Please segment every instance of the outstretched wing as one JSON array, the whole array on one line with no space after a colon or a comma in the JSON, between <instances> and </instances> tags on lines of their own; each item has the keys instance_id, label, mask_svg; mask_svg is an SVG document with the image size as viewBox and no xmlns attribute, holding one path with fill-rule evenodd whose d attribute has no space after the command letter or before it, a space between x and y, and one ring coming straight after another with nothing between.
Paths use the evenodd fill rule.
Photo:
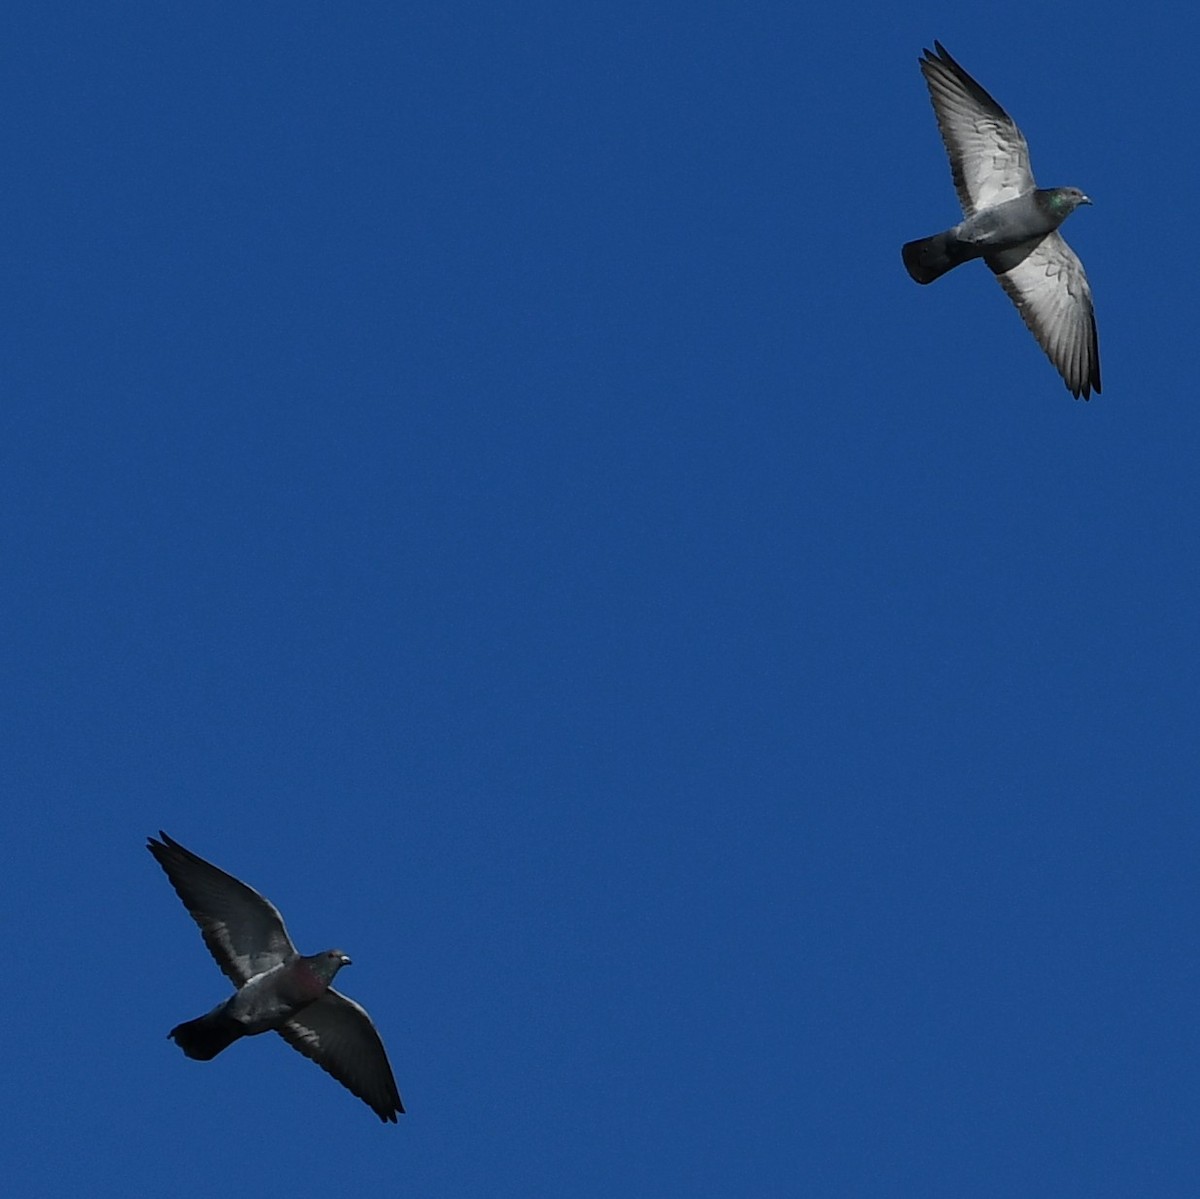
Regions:
<instances>
[{"instance_id":1,"label":"outstretched wing","mask_svg":"<svg viewBox=\"0 0 1200 1199\"><path fill-rule=\"evenodd\" d=\"M330 988L320 999L307 1006L278 1030L287 1042L318 1065L373 1109L384 1122L396 1122L396 1118L404 1109L383 1044L367 1012L356 1002Z\"/></svg>"},{"instance_id":2,"label":"outstretched wing","mask_svg":"<svg viewBox=\"0 0 1200 1199\"><path fill-rule=\"evenodd\" d=\"M224 974L239 987L256 975L282 962L296 952L277 909L266 899L251 888L188 850L160 831L161 842L150 837L147 847L166 873L172 885L201 930L204 941Z\"/></svg>"},{"instance_id":3,"label":"outstretched wing","mask_svg":"<svg viewBox=\"0 0 1200 1199\"><path fill-rule=\"evenodd\" d=\"M1036 243L986 256L986 261L1018 309L1022 317L1076 398L1090 399L1091 391L1101 392L1097 331L1090 287L1081 262L1057 230Z\"/></svg>"},{"instance_id":4,"label":"outstretched wing","mask_svg":"<svg viewBox=\"0 0 1200 1199\"><path fill-rule=\"evenodd\" d=\"M966 216L1024 194L1035 187L1026 140L1007 113L951 56L939 42L934 42L936 53L925 50L920 66L928 87L942 138L949 156L954 184Z\"/></svg>"}]
</instances>

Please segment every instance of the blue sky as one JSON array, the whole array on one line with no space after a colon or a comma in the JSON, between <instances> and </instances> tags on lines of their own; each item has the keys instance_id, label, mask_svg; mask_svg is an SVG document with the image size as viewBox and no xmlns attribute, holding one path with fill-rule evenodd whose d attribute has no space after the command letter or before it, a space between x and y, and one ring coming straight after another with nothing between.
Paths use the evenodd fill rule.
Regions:
<instances>
[{"instance_id":1,"label":"blue sky","mask_svg":"<svg viewBox=\"0 0 1200 1199\"><path fill-rule=\"evenodd\" d=\"M950 1196L1196 1194L1198 744L1200 411L1194 397L1195 255L1188 238L1196 17L1157 20L1155 7L1013 4L1009 19L957 5L439 3L119 6L16 4L0 45L6 318L0 344L3 905L14 941L5 1180L21 1194L211 1194L215 1177L227 1194ZM1008 108L1028 137L1040 183L1079 185L1095 200L1066 226L1095 291L1105 392L1073 401L987 270L974 263L923 289L904 274L899 244L954 223L958 207L916 58L936 36ZM208 1065L187 1061L164 1035L228 990L143 842L159 828L269 895L306 952L337 944L355 959L338 984L371 1011L410 1111L392 1128L273 1036L242 1042Z\"/></svg>"}]
</instances>

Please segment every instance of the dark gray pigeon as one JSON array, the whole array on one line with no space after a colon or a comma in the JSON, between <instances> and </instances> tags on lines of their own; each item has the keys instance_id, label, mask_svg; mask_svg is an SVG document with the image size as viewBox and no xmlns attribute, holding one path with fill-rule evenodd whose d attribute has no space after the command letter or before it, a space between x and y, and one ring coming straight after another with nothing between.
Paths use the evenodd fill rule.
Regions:
<instances>
[{"instance_id":1,"label":"dark gray pigeon","mask_svg":"<svg viewBox=\"0 0 1200 1199\"><path fill-rule=\"evenodd\" d=\"M981 256L1016 305L1022 317L1076 398L1101 391L1097 333L1090 288L1080 261L1057 230L1078 205L1092 203L1078 188L1036 188L1026 141L1014 122L992 97L935 41L936 54L926 49L920 63L951 164L953 180L966 220L941 234L905 244L901 254L912 279L926 285L961 263Z\"/></svg>"},{"instance_id":2,"label":"dark gray pigeon","mask_svg":"<svg viewBox=\"0 0 1200 1199\"><path fill-rule=\"evenodd\" d=\"M161 842L150 837L147 845L197 924L214 959L237 989L234 995L205 1015L174 1027L168 1035L193 1059L210 1060L238 1038L273 1030L371 1107L383 1121L395 1122L404 1109L382 1042L365 1009L330 986L335 975L351 959L336 948L309 957L297 954L277 909L253 889L194 854L160 831Z\"/></svg>"}]
</instances>

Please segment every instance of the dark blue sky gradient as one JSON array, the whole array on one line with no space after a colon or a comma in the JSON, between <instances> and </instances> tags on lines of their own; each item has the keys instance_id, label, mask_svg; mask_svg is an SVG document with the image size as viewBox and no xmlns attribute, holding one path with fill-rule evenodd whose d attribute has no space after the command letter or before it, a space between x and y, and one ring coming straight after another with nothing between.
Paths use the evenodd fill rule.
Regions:
<instances>
[{"instance_id":1,"label":"dark blue sky gradient","mask_svg":"<svg viewBox=\"0 0 1200 1199\"><path fill-rule=\"evenodd\" d=\"M19 1194L205 1195L622 1196L1114 1196L1197 1194L1197 938L1200 418L1193 379L1196 269L1189 231L1197 19L1074 1L994 10L945 5L439 3L13 6L0 45L4 333L0 338L0 816L12 958L5 1181ZM936 36L1010 110L1029 138L1040 183L1080 185L1094 200L1064 230L1089 269L1100 326L1104 394L1074 402L986 269L974 263L925 289L906 278L898 247L957 220L957 204L916 57ZM191 922L143 845L160 828L270 896L305 952L338 944L355 959L338 984L373 1014L410 1112L393 1129L275 1037L246 1041L208 1065L186 1061L164 1034L228 993Z\"/></svg>"}]
</instances>

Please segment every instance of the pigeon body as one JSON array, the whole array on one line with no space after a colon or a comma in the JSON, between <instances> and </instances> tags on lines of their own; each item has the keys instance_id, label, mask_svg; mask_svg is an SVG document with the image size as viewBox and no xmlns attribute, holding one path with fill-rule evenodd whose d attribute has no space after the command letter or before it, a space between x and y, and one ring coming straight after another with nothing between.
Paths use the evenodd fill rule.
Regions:
<instances>
[{"instance_id":1,"label":"pigeon body","mask_svg":"<svg viewBox=\"0 0 1200 1199\"><path fill-rule=\"evenodd\" d=\"M242 1037L280 1029L282 1025L325 994L333 977L342 966L350 963L350 958L337 949L307 958L298 956L251 978L226 1001L204 1016L177 1026L168 1034L192 1059L210 1060L235 1040Z\"/></svg>"},{"instance_id":2,"label":"pigeon body","mask_svg":"<svg viewBox=\"0 0 1200 1199\"><path fill-rule=\"evenodd\" d=\"M1024 136L997 102L935 41L936 53L926 50L920 63L951 164L953 178L965 219L947 231L903 245L902 258L911 278L924 285L964 262L983 257L1075 397L1101 391L1098 344L1091 292L1081 263L1057 229L1078 206L1092 202L1080 189L1065 187L1038 189L1035 184Z\"/></svg>"},{"instance_id":3,"label":"pigeon body","mask_svg":"<svg viewBox=\"0 0 1200 1199\"><path fill-rule=\"evenodd\" d=\"M918 282L927 284L963 262L1012 249L1043 238L1055 230L1078 205L1092 202L1075 188L1038 189L973 214L946 232L906 244L902 249L903 260L911 276Z\"/></svg>"},{"instance_id":4,"label":"pigeon body","mask_svg":"<svg viewBox=\"0 0 1200 1199\"><path fill-rule=\"evenodd\" d=\"M191 1059L210 1060L240 1037L275 1031L371 1107L382 1120L394 1122L404 1110L381 1039L364 1009L331 987L335 975L351 958L336 948L309 957L298 954L275 907L250 887L192 853L160 831L161 840L149 839L148 846L197 924L214 959L238 990L207 1014L176 1026L168 1034Z\"/></svg>"}]
</instances>

